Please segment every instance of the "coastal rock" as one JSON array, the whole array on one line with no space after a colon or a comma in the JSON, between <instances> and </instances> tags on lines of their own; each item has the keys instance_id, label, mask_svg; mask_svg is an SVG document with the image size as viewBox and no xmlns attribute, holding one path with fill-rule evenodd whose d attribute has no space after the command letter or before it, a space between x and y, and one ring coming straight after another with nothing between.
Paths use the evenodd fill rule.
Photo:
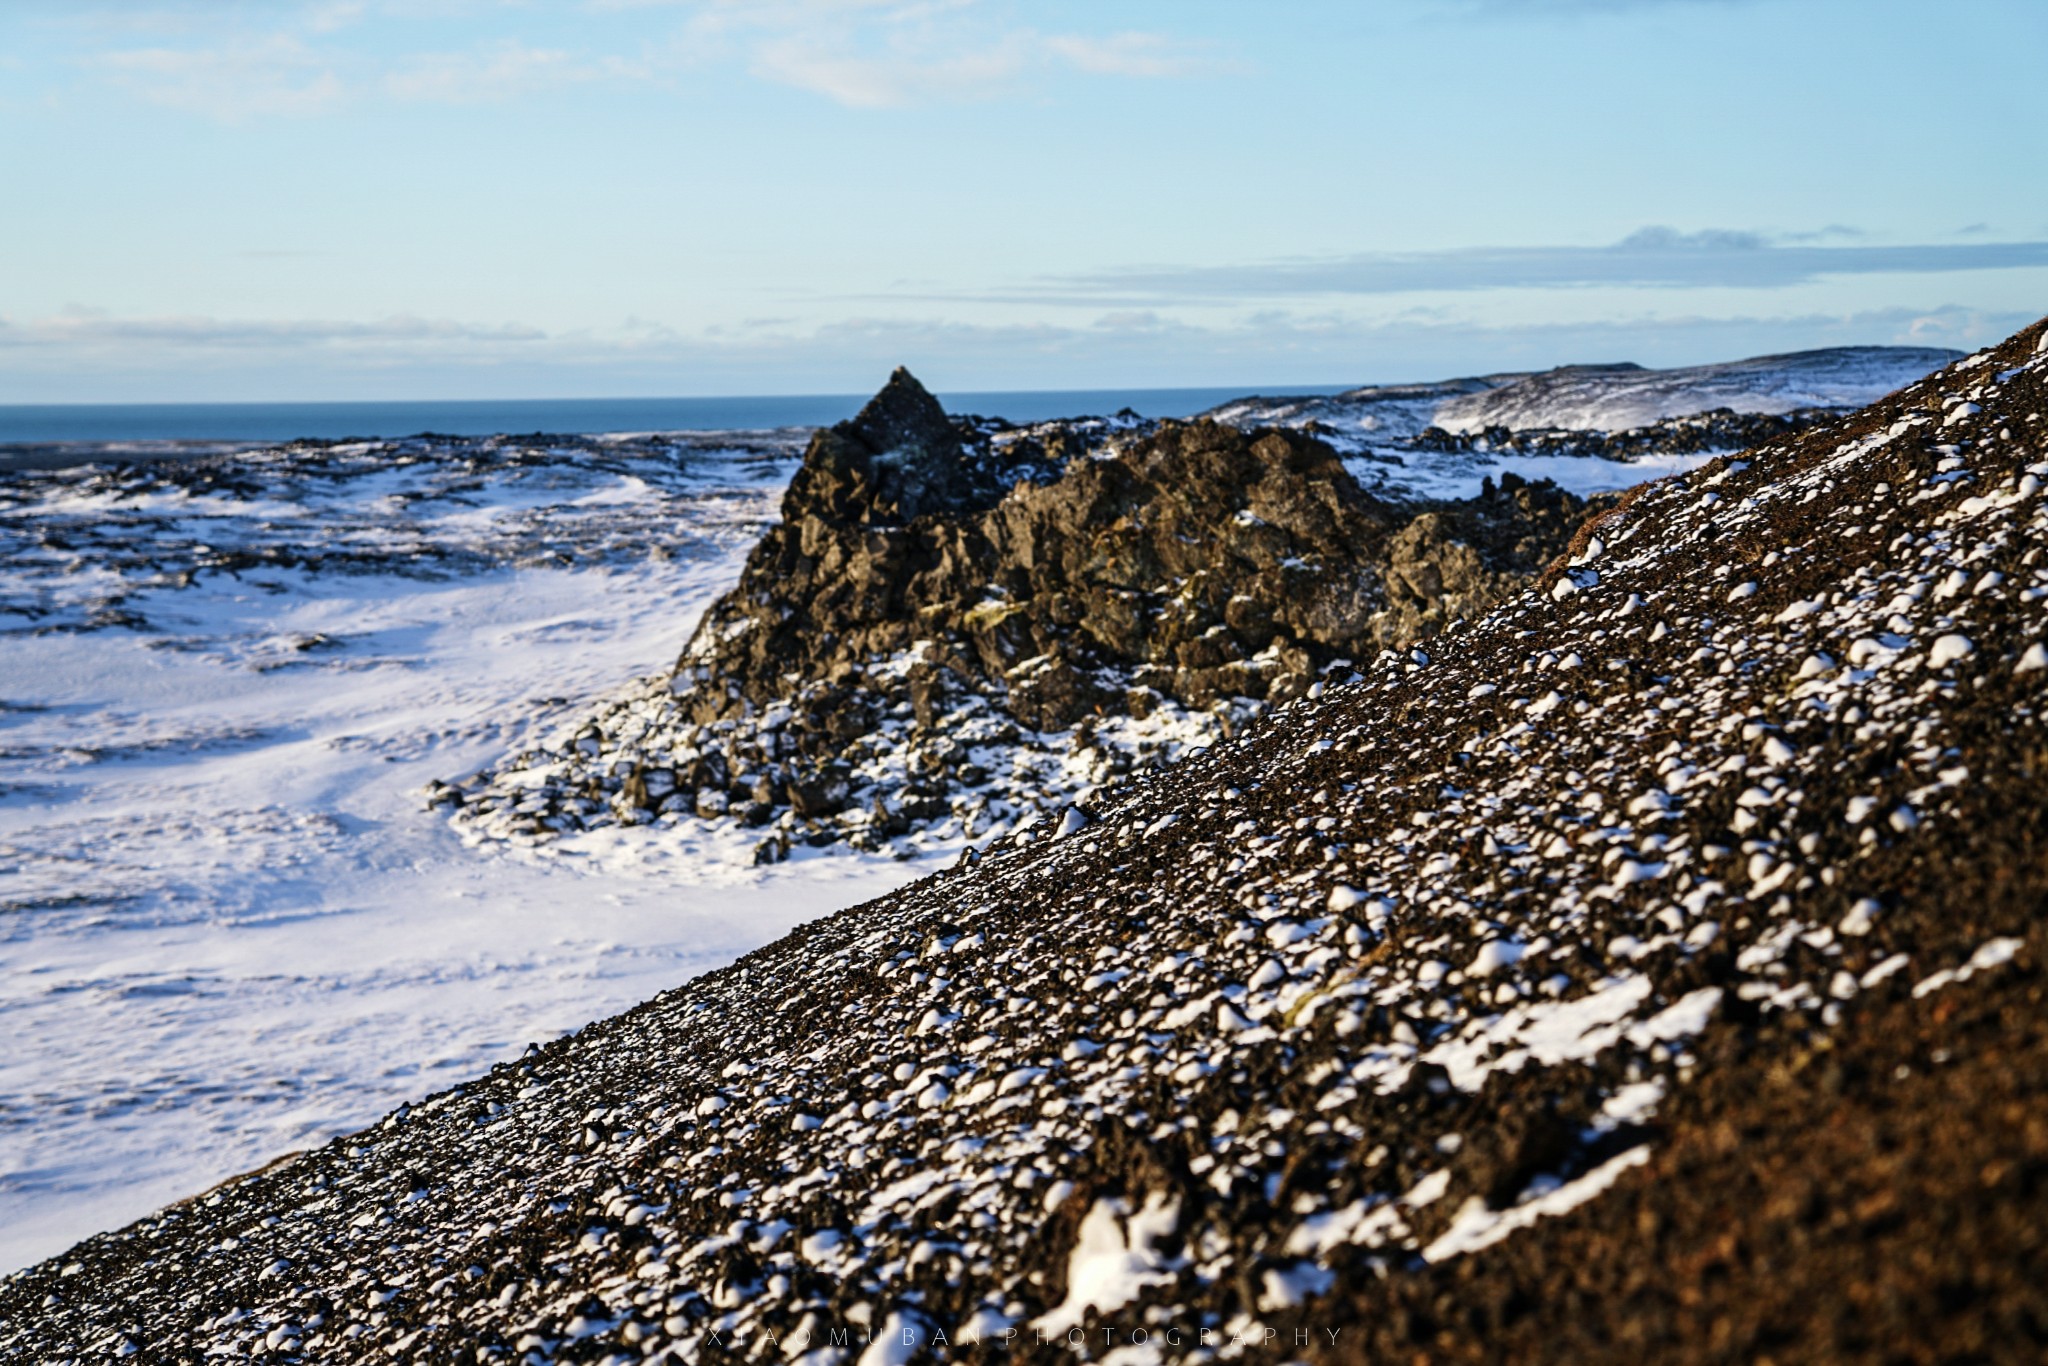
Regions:
<instances>
[{"instance_id":1,"label":"coastal rock","mask_svg":"<svg viewBox=\"0 0 2048 1366\"><path fill-rule=\"evenodd\" d=\"M565 793L594 771L605 784L620 765L673 767L698 792L730 775L774 775L695 810L721 815L772 806L785 834L874 847L936 822L955 840L1086 798L1092 786L1224 737L1261 708L1305 695L1320 679L1488 612L1566 548L1585 515L1608 504L1505 474L1470 500L1396 505L1366 492L1330 445L1303 430L1242 428L1209 420L1001 432L976 419L952 420L907 371L900 370L856 418L817 434L738 584L707 611L673 671L593 716L588 742L524 755L464 788L459 824L482 835L532 786L509 781L514 770L547 767ZM868 818L879 801L896 814L883 823Z\"/></svg>"}]
</instances>

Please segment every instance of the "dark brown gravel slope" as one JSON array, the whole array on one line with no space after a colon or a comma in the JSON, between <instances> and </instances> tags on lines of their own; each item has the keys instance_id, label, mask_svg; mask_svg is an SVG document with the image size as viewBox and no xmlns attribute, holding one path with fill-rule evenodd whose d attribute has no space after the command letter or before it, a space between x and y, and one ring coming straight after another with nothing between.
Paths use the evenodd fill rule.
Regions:
<instances>
[{"instance_id":1,"label":"dark brown gravel slope","mask_svg":"<svg viewBox=\"0 0 2048 1366\"><path fill-rule=\"evenodd\" d=\"M1352 1279L1335 1291L1356 1337L1314 1361L1750 1362L2040 1362L2048 1352L2048 983L2037 967L2048 960L2048 877L2039 863L2021 870L1995 863L1951 885L1954 896L1992 895L2010 920L2032 923L2024 970L1965 993L1913 1001L1900 989L1844 1032L1815 1037L1794 1023L1721 1030L1703 1040L1700 1083L1678 1093L1659 1117L1657 1153L1600 1200L1486 1252L1390 1282Z\"/></svg>"},{"instance_id":2,"label":"dark brown gravel slope","mask_svg":"<svg viewBox=\"0 0 2048 1366\"><path fill-rule=\"evenodd\" d=\"M1426 1360L2039 1360L2042 1354L2042 961L2048 836L2048 326L2037 325L1842 422L1642 490L1524 595L1476 624L1276 710L1245 734L877 902L814 923L739 962L337 1141L0 1281L0 1359L581 1362L1112 1358Z\"/></svg>"}]
</instances>

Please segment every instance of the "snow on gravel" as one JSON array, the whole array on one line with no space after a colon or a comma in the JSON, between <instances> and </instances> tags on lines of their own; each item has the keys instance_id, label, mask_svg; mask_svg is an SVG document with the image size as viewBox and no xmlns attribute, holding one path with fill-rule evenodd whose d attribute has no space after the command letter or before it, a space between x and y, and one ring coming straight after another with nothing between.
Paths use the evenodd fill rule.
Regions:
<instances>
[{"instance_id":1,"label":"snow on gravel","mask_svg":"<svg viewBox=\"0 0 2048 1366\"><path fill-rule=\"evenodd\" d=\"M394 1106L713 968L813 917L893 888L919 868L842 852L761 871L680 839L652 849L591 834L549 859L469 851L420 797L429 776L483 765L549 719L676 655L703 606L728 585L790 467L782 462L655 480L569 452L469 475L470 450L327 479L306 472L333 452L244 461L257 497L191 491L195 470L164 478L79 470L10 480L0 522L0 1021L12 1045L0 1053L0 1269L14 1269L222 1178L360 1126ZM254 549L294 544L294 532L358 554L349 565L245 563ZM667 518L657 555L601 547L622 528ZM571 549L572 564L527 563L536 538ZM176 586L206 556L235 559Z\"/></svg>"}]
</instances>

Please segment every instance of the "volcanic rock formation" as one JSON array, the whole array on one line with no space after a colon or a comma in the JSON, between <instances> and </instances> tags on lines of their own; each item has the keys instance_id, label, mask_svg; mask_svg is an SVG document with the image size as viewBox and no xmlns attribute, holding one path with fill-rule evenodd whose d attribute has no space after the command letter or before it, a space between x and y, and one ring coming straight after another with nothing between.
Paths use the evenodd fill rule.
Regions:
<instances>
[{"instance_id":1,"label":"volcanic rock formation","mask_svg":"<svg viewBox=\"0 0 2048 1366\"><path fill-rule=\"evenodd\" d=\"M1224 734L1263 705L1300 696L1330 669L1429 638L1451 621L1483 615L1565 547L1589 504L1550 485L1505 477L1474 499L1420 508L1386 504L1363 491L1328 445L1303 432L1170 422L1118 442L1060 429L999 441L981 424L955 421L902 369L856 419L817 434L785 498L781 523L763 535L736 587L709 609L671 677L610 704L556 744L435 795L462 806L466 829L536 835L676 811L775 825L761 856L778 858L793 839L869 846L940 821L968 837L1026 811L1084 797L1095 782ZM1103 748L1122 722L1172 737ZM549 812L529 809L535 787L558 794Z\"/></svg>"},{"instance_id":2,"label":"volcanic rock formation","mask_svg":"<svg viewBox=\"0 0 2048 1366\"><path fill-rule=\"evenodd\" d=\"M1526 487L1419 517L1382 505L1362 492L1327 446L1299 433L1177 423L1103 458L1077 460L1045 483L1026 479L994 495L988 461L964 452L936 404L902 370L851 429L821 432L785 500L783 524L765 535L736 588L709 611L679 665L692 721L705 724L786 698L791 682L848 679L924 641L962 678L1007 687L1012 714L1039 729L1065 726L1120 700L1122 679L1194 707L1232 696L1297 696L1330 661L1429 635L1451 617L1480 613L1561 548L1581 518L1584 504L1549 487ZM924 407L911 446L922 458L888 464L864 433L877 406ZM895 514L907 501L932 514L920 520ZM901 493L912 482L948 493Z\"/></svg>"}]
</instances>

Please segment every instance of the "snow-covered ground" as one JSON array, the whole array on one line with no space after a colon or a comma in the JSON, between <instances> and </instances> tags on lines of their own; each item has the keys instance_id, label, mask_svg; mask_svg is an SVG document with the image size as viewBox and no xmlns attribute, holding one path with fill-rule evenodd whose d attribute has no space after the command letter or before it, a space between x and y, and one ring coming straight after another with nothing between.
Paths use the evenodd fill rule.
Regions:
<instances>
[{"instance_id":1,"label":"snow-covered ground","mask_svg":"<svg viewBox=\"0 0 2048 1366\"><path fill-rule=\"evenodd\" d=\"M1626 365L1569 366L1537 373L1511 372L1429 383L1366 386L1330 396L1247 397L1214 408L1204 415L1238 426L1269 424L1311 428L1347 456L1347 466L1367 489L1392 499L1461 499L1476 496L1483 479L1511 471L1527 479L1549 478L1583 496L1694 468L1716 453L1704 450L1618 460L1596 455L1531 456L1504 451L1432 449L1412 443L1429 427L1471 436L1492 428L1617 432L1720 409L1747 414L1783 414L1803 409L1858 408L1959 358L1955 351L1907 347L1843 347L1665 370Z\"/></svg>"},{"instance_id":2,"label":"snow-covered ground","mask_svg":"<svg viewBox=\"0 0 2048 1366\"><path fill-rule=\"evenodd\" d=\"M1465 500L1480 496L1484 482L1510 472L1530 481L1546 479L1581 497L1625 489L1640 483L1697 468L1717 456L1716 450L1649 454L1626 460L1594 456L1532 454L1512 451L1439 451L1410 447L1392 451L1367 443L1326 437L1344 455L1345 468L1371 493L1396 501L1419 499Z\"/></svg>"},{"instance_id":3,"label":"snow-covered ground","mask_svg":"<svg viewBox=\"0 0 2048 1366\"><path fill-rule=\"evenodd\" d=\"M1935 348L1889 347L1840 347L1673 369L1614 366L1566 367L1523 377L1514 382L1449 399L1433 415L1434 424L1454 433L1477 433L1489 427L1621 430L1722 407L1741 413L1781 414L1804 408L1859 408L1959 358L1959 353Z\"/></svg>"},{"instance_id":4,"label":"snow-covered ground","mask_svg":"<svg viewBox=\"0 0 2048 1366\"><path fill-rule=\"evenodd\" d=\"M703 606L730 581L792 467L786 459L590 458L586 451L472 470L442 458L379 471L390 451L370 451L346 475L309 477L305 458L255 458L240 494L69 472L9 486L0 529L0 1029L0 1269L14 1269L237 1172L359 1126L395 1105L731 960L805 920L881 893L928 868L841 852L757 871L740 862L595 834L545 857L470 850L420 796L428 779L480 767L565 711L675 657ZM195 561L318 537L350 563L209 570L176 587ZM534 542L553 544L569 563L534 563ZM96 533L127 547L76 553Z\"/></svg>"}]
</instances>

